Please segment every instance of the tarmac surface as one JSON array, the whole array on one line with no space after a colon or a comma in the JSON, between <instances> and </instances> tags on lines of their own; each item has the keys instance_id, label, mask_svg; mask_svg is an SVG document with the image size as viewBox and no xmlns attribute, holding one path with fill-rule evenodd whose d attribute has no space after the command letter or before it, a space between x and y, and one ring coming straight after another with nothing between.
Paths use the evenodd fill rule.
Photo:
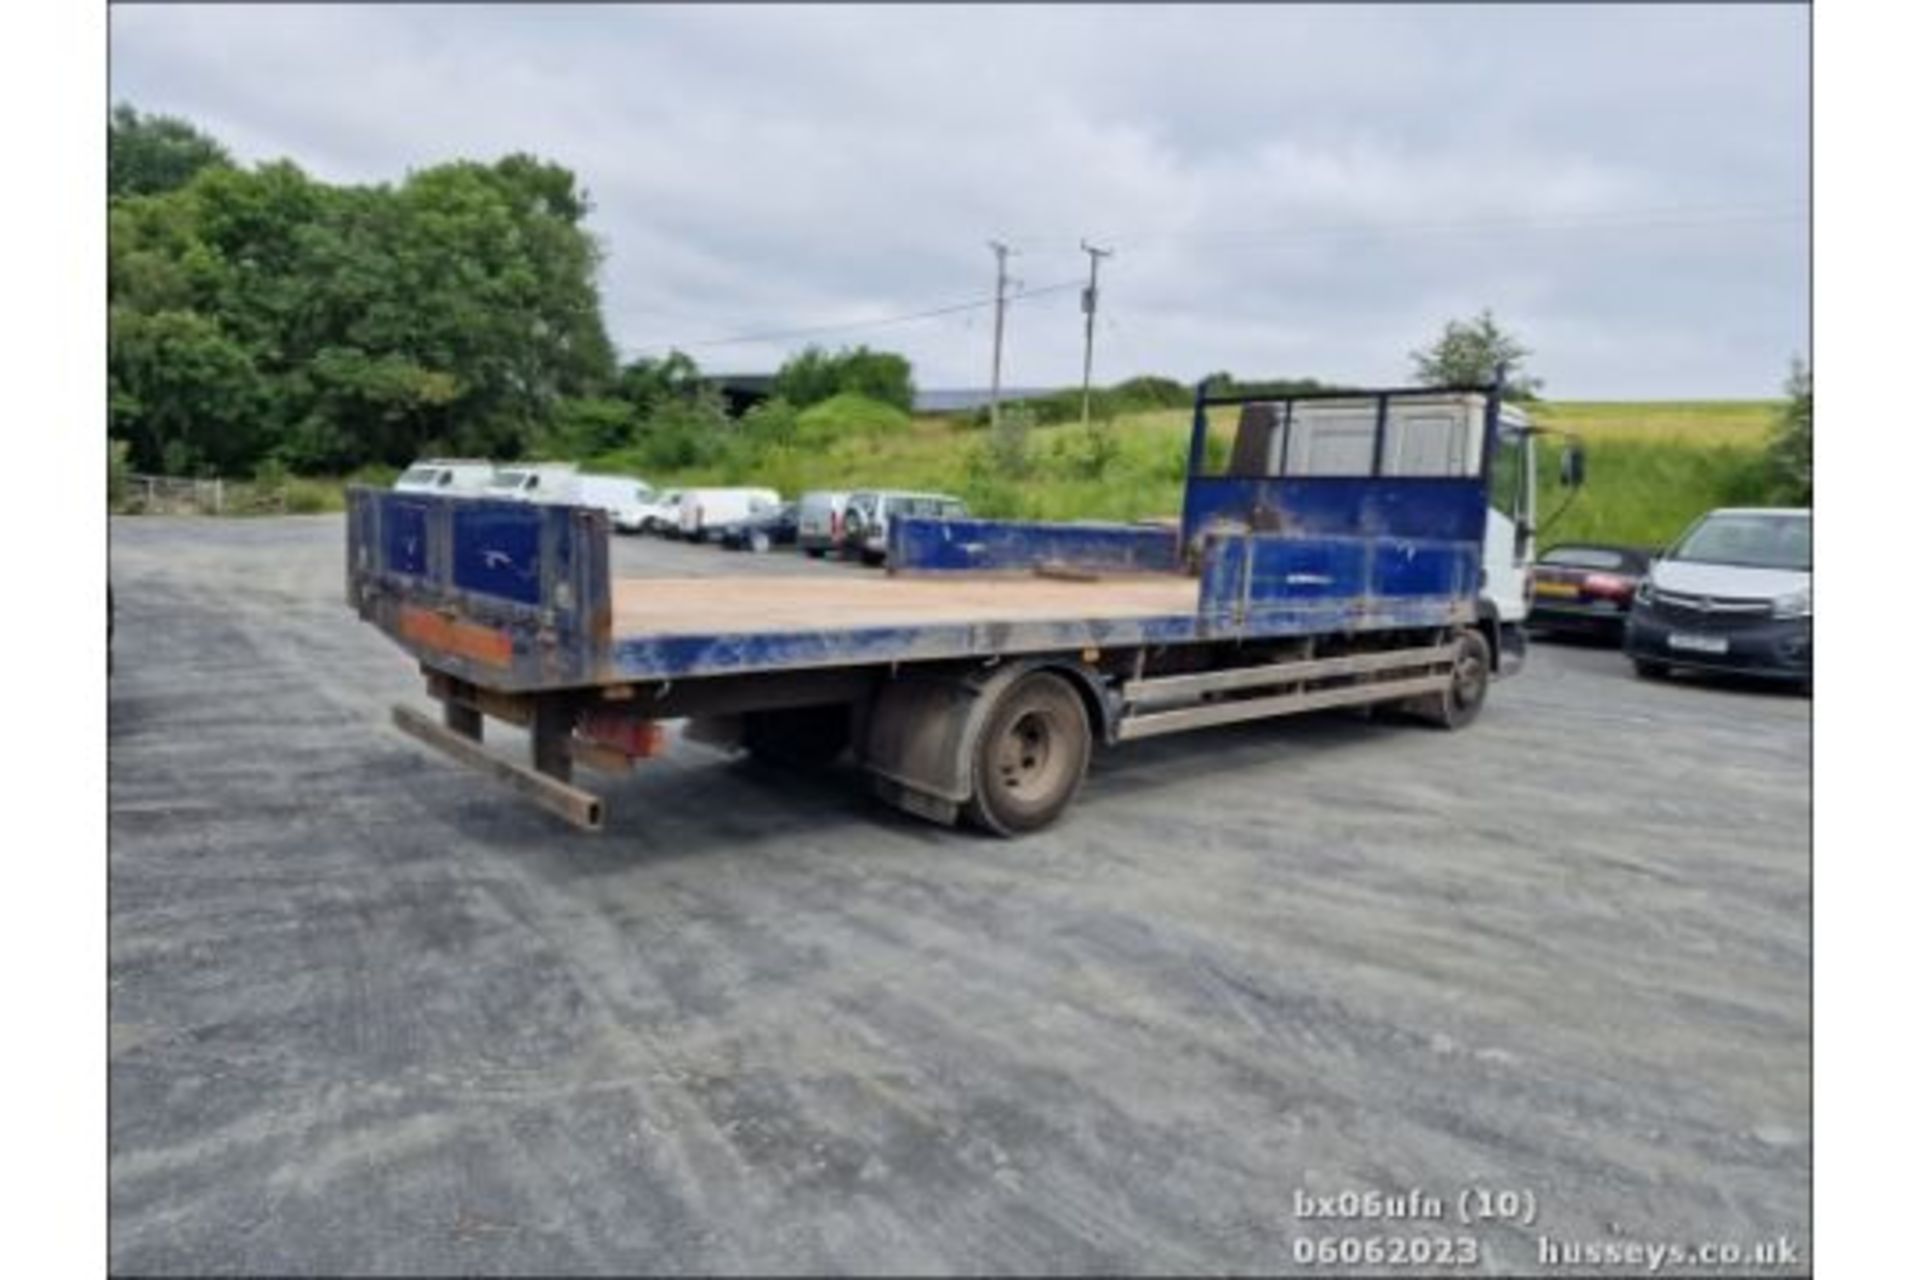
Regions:
<instances>
[{"instance_id":1,"label":"tarmac surface","mask_svg":"<svg viewBox=\"0 0 1920 1280\"><path fill-rule=\"evenodd\" d=\"M1074 808L1051 830L1011 843L918 822L871 799L854 770L802 778L688 743L608 783L608 830L586 837L405 738L386 719L395 701L428 708L414 663L346 606L341 517L113 520L109 542L118 625L110 700L110 1254L114 1272L1305 1272L1301 1249L1342 1236L1471 1238L1476 1272L1536 1271L1554 1242L1793 1243L1810 1267L1810 701L1786 692L1693 680L1643 683L1616 651L1542 644L1462 734L1333 714L1174 735L1101 753ZM1476 1188L1530 1194L1530 1221L1329 1221L1299 1217L1299 1198L1378 1192L1414 1208ZM615 563L631 574L871 574L855 567L622 538ZM519 755L525 739L489 724L489 740Z\"/></svg>"}]
</instances>

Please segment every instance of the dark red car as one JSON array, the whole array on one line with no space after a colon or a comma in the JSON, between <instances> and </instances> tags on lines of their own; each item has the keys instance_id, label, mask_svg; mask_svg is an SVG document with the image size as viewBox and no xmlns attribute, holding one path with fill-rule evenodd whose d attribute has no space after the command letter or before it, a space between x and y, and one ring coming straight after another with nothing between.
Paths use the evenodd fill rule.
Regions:
<instances>
[{"instance_id":1,"label":"dark red car","mask_svg":"<svg viewBox=\"0 0 1920 1280\"><path fill-rule=\"evenodd\" d=\"M1536 632L1576 632L1621 640L1638 583L1648 569L1653 554L1644 548L1596 543L1562 543L1541 553L1532 571L1532 601L1527 625Z\"/></svg>"}]
</instances>

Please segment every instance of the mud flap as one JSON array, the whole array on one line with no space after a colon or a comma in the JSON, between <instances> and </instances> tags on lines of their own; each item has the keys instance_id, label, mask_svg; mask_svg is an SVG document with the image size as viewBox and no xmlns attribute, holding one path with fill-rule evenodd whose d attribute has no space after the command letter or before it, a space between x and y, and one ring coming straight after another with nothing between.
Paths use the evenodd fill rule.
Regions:
<instances>
[{"instance_id":1,"label":"mud flap","mask_svg":"<svg viewBox=\"0 0 1920 1280\"><path fill-rule=\"evenodd\" d=\"M974 790L973 759L978 735L999 693L1031 668L1031 664L1012 663L970 676L909 676L889 682L875 698L862 750L863 764L879 797L907 812L951 825Z\"/></svg>"}]
</instances>

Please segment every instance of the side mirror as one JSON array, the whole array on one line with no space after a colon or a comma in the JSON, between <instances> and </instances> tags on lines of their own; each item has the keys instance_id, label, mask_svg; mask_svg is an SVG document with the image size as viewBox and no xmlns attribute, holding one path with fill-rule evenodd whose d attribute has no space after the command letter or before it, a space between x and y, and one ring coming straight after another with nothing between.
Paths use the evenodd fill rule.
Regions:
<instances>
[{"instance_id":1,"label":"side mirror","mask_svg":"<svg viewBox=\"0 0 1920 1280\"><path fill-rule=\"evenodd\" d=\"M1584 485L1585 473L1585 460L1584 447L1577 443L1569 443L1560 455L1560 482L1563 487L1576 488Z\"/></svg>"}]
</instances>

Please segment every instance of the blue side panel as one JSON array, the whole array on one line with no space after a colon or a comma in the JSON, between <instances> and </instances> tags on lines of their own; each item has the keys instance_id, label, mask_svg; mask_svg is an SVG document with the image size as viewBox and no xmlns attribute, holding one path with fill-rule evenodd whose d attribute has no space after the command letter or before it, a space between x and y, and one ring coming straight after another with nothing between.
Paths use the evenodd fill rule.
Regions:
<instances>
[{"instance_id":1,"label":"blue side panel","mask_svg":"<svg viewBox=\"0 0 1920 1280\"><path fill-rule=\"evenodd\" d=\"M497 502L460 503L452 512L453 585L459 589L534 605L541 603L541 535L543 508L525 504Z\"/></svg>"},{"instance_id":2,"label":"blue side panel","mask_svg":"<svg viewBox=\"0 0 1920 1280\"><path fill-rule=\"evenodd\" d=\"M1205 632L1210 635L1272 635L1386 626L1440 626L1470 617L1477 588L1478 548L1475 544L1408 539L1215 533L1203 543L1200 609Z\"/></svg>"},{"instance_id":3,"label":"blue side panel","mask_svg":"<svg viewBox=\"0 0 1920 1280\"><path fill-rule=\"evenodd\" d=\"M558 505L531 505L451 496L401 494L355 486L348 491L348 599L356 610L432 667L489 687L513 690L588 684L602 678L611 617L607 516L595 509Z\"/></svg>"},{"instance_id":4,"label":"blue side panel","mask_svg":"<svg viewBox=\"0 0 1920 1280\"><path fill-rule=\"evenodd\" d=\"M1253 538L1251 542L1253 557L1248 582L1248 597L1255 602L1272 599L1315 600L1350 598L1366 593L1367 559L1371 544L1358 540Z\"/></svg>"},{"instance_id":5,"label":"blue side panel","mask_svg":"<svg viewBox=\"0 0 1920 1280\"><path fill-rule=\"evenodd\" d=\"M1371 592L1380 596L1437 596L1470 597L1477 592L1478 547L1463 545L1440 545L1395 539L1384 539L1375 544Z\"/></svg>"},{"instance_id":6,"label":"blue side panel","mask_svg":"<svg viewBox=\"0 0 1920 1280\"><path fill-rule=\"evenodd\" d=\"M387 504L382 529L385 564L389 571L415 577L426 577L429 570L427 520L427 504L423 502L394 501Z\"/></svg>"},{"instance_id":7,"label":"blue side panel","mask_svg":"<svg viewBox=\"0 0 1920 1280\"><path fill-rule=\"evenodd\" d=\"M1189 479L1182 535L1191 542L1221 524L1254 531L1296 535L1396 537L1479 543L1485 534L1486 488L1478 478L1259 478L1202 476Z\"/></svg>"},{"instance_id":8,"label":"blue side panel","mask_svg":"<svg viewBox=\"0 0 1920 1280\"><path fill-rule=\"evenodd\" d=\"M1119 524L1074 524L910 518L894 521L889 528L889 564L898 572L1024 571L1043 563L1056 563L1091 572L1136 573L1164 573L1177 571L1178 537L1173 529Z\"/></svg>"}]
</instances>

